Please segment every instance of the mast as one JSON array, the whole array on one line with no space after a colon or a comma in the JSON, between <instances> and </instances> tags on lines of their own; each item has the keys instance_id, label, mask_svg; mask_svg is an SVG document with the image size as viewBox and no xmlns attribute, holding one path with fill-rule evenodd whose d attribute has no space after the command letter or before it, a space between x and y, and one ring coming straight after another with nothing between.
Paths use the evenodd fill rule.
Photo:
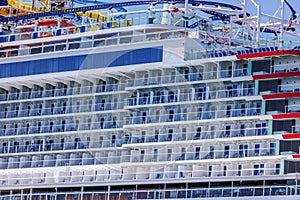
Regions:
<instances>
[{"instance_id":1,"label":"mast","mask_svg":"<svg viewBox=\"0 0 300 200\"><path fill-rule=\"evenodd\" d=\"M188 26L188 9L189 11L188 6L188 0L185 0L185 12L184 17L185 15L184 20L185 20L184 23L184 27L187 28Z\"/></svg>"},{"instance_id":2,"label":"mast","mask_svg":"<svg viewBox=\"0 0 300 200\"><path fill-rule=\"evenodd\" d=\"M280 31L279 46L281 48L283 48L284 44L283 46L284 41L283 41L284 25L285 22L284 17L284 13L285 15L284 9L285 1L283 0L281 0L281 18Z\"/></svg>"}]
</instances>

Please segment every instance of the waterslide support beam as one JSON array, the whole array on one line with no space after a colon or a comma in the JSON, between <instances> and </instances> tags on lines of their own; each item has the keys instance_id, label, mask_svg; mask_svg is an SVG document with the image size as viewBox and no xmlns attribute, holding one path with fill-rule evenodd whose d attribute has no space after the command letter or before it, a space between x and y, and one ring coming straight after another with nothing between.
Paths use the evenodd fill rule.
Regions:
<instances>
[{"instance_id":1,"label":"waterslide support beam","mask_svg":"<svg viewBox=\"0 0 300 200\"><path fill-rule=\"evenodd\" d=\"M285 1L283 0L281 0L281 23L280 30L279 47L283 48L283 42L285 41L283 41L284 25L284 13L285 15L284 9Z\"/></svg>"}]
</instances>

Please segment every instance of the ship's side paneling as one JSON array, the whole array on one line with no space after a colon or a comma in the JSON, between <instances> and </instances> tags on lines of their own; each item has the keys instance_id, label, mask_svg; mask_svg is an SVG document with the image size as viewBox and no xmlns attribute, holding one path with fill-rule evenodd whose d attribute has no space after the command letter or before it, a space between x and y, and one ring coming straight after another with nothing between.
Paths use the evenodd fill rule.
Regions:
<instances>
[{"instance_id":1,"label":"ship's side paneling","mask_svg":"<svg viewBox=\"0 0 300 200\"><path fill-rule=\"evenodd\" d=\"M52 73L88 69L101 68L108 67L121 66L147 63L158 62L162 61L163 50L162 46L159 47L145 48L102 53L89 54L85 55L69 56L65 57L36 60L4 64L0 65L1 70L0 73L0 77L3 78L19 76L25 76L48 73Z\"/></svg>"}]
</instances>

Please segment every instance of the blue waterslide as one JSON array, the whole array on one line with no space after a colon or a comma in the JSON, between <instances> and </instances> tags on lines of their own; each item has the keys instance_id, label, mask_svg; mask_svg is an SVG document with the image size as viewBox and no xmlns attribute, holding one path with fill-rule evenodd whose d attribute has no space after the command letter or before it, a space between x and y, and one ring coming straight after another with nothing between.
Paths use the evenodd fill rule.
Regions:
<instances>
[{"instance_id":1,"label":"blue waterslide","mask_svg":"<svg viewBox=\"0 0 300 200\"><path fill-rule=\"evenodd\" d=\"M291 19L291 20L295 20L297 18L295 9L294 9L290 3L286 0L283 1L287 4L287 5L291 11L292 12Z\"/></svg>"},{"instance_id":2,"label":"blue waterslide","mask_svg":"<svg viewBox=\"0 0 300 200\"><path fill-rule=\"evenodd\" d=\"M100 5L107 4L107 2L104 2L96 0L75 0L74 2L78 4L89 4ZM109 9L113 9L113 8L117 10L119 12L127 12L127 10L125 8L121 7L112 7Z\"/></svg>"},{"instance_id":3,"label":"blue waterslide","mask_svg":"<svg viewBox=\"0 0 300 200\"><path fill-rule=\"evenodd\" d=\"M83 4L89 3L97 5L88 6L79 7L67 9L46 12L29 14L25 15L9 17L0 17L0 22L16 21L22 19L28 19L42 17L51 16L55 16L70 13L80 12L84 12L92 10L111 9L115 9L122 13L128 11L122 7L127 6L147 5L155 3L158 4L170 3L170 1L164 0L158 1L154 0L132 1L128 2L127 1L118 3L107 3L95 0L74 0ZM208 1L192 0L188 2L193 5L200 5L219 6L226 7L234 10L235 9L240 10L241 8L230 4ZM224 20L226 21L230 19L230 15L229 15L214 11L205 11L212 16L213 20ZM172 0L172 3L184 3L186 0ZM286 0L285 1L289 6L293 14L294 9L288 4ZM199 23L204 23L201 21L196 24L192 25L197 27ZM272 32L272 30L266 30L265 28L264 32ZM0 0L1 2L5 0Z\"/></svg>"},{"instance_id":4,"label":"blue waterslide","mask_svg":"<svg viewBox=\"0 0 300 200\"><path fill-rule=\"evenodd\" d=\"M16 21L22 19L28 19L41 17L52 16L62 15L62 14L78 12L84 12L92 10L110 9L115 8L113 9L118 9L122 12L123 12L127 9L122 8L125 6L130 6L147 5L155 3L157 4L161 4L170 3L170 1L168 0L159 0L161 1L153 0L134 1L126 2L128 1L116 3L106 3L95 0L75 0L81 2L84 4L89 2L95 4L96 1L99 4L90 6L91 5L79 7L66 9L62 10L48 11L49 12L36 13L18 16L8 17L2 17L0 18L0 22ZM234 7L236 7L231 5L222 3L218 3L209 1L203 1L193 0L188 3L195 4L217 5ZM184 0L172 0L172 3L183 3L186 1Z\"/></svg>"},{"instance_id":5,"label":"blue waterslide","mask_svg":"<svg viewBox=\"0 0 300 200\"><path fill-rule=\"evenodd\" d=\"M8 5L8 4L7 0L0 0L0 6L4 6Z\"/></svg>"}]
</instances>

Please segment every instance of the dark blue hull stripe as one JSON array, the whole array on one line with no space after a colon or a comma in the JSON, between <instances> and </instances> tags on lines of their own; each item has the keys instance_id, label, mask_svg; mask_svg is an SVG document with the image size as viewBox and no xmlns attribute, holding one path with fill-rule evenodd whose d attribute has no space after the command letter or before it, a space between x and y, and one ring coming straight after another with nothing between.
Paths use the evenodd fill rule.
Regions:
<instances>
[{"instance_id":1,"label":"dark blue hull stripe","mask_svg":"<svg viewBox=\"0 0 300 200\"><path fill-rule=\"evenodd\" d=\"M161 62L163 59L163 47L153 47L151 48L144 48L140 49L130 50L117 51L113 52L89 54L76 56L72 56L56 58L45 59L11 63L5 64L0 64L0 78L5 78L19 76L25 76L41 74L63 72L80 70L101 68L110 67L131 65L138 64L143 64L157 62Z\"/></svg>"}]
</instances>

